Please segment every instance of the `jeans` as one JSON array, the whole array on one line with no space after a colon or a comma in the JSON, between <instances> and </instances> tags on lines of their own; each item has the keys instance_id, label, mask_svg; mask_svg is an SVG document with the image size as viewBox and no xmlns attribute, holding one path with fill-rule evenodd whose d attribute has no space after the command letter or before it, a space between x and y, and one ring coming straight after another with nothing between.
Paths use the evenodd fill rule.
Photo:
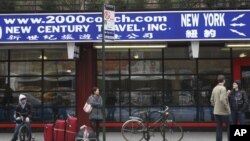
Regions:
<instances>
[{"instance_id":1,"label":"jeans","mask_svg":"<svg viewBox=\"0 0 250 141\"><path fill-rule=\"evenodd\" d=\"M18 135L20 127L24 124L16 124L15 131L14 129L14 134L11 140L12 141L16 141L18 139ZM26 123L28 127L28 131L30 134L30 139L28 140L31 140L31 135L32 137L31 132L32 134L30 123Z\"/></svg>"},{"instance_id":2,"label":"jeans","mask_svg":"<svg viewBox=\"0 0 250 141\"><path fill-rule=\"evenodd\" d=\"M241 126L241 124L245 124L245 113L240 111L231 111L231 118L232 122L231 120L232 124L236 124L235 125L239 123Z\"/></svg>"},{"instance_id":3,"label":"jeans","mask_svg":"<svg viewBox=\"0 0 250 141\"><path fill-rule=\"evenodd\" d=\"M229 141L230 135L229 130L230 116L228 115L214 115L216 123L216 141L222 141L223 137L223 123L224 123L227 130L227 135L228 141Z\"/></svg>"}]
</instances>

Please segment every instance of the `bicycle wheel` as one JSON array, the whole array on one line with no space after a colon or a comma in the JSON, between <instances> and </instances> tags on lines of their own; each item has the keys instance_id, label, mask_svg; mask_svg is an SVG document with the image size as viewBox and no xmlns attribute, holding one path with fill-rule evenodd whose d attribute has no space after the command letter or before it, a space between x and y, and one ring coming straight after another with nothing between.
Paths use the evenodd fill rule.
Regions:
<instances>
[{"instance_id":1,"label":"bicycle wheel","mask_svg":"<svg viewBox=\"0 0 250 141\"><path fill-rule=\"evenodd\" d=\"M30 141L31 139L31 137L27 126L25 125L24 125L20 127L18 136L20 141Z\"/></svg>"},{"instance_id":2,"label":"bicycle wheel","mask_svg":"<svg viewBox=\"0 0 250 141\"><path fill-rule=\"evenodd\" d=\"M145 128L142 122L138 120L132 120L134 119L130 120L129 120L124 123L121 130L123 138L127 141L141 141L143 138L143 133Z\"/></svg>"},{"instance_id":3,"label":"bicycle wheel","mask_svg":"<svg viewBox=\"0 0 250 141\"><path fill-rule=\"evenodd\" d=\"M182 127L177 124L178 123L170 122L166 122L164 127L163 125L160 129L161 129L161 132L162 138L165 134L165 141L181 141L183 139L184 133Z\"/></svg>"}]
</instances>

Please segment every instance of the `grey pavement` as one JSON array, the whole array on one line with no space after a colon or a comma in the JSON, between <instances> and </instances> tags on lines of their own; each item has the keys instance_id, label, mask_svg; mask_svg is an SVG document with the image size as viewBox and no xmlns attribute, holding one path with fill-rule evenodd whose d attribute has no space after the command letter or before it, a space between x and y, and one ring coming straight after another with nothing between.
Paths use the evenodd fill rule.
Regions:
<instances>
[{"instance_id":1,"label":"grey pavement","mask_svg":"<svg viewBox=\"0 0 250 141\"><path fill-rule=\"evenodd\" d=\"M184 135L184 137L182 141L215 141L215 132L185 132ZM106 135L106 141L124 141L120 132L107 132ZM12 136L12 133L0 133L0 141L10 141ZM32 134L35 136L35 141L44 141L43 137L43 133L41 132L36 132ZM162 139L159 133L153 133L156 135L153 137L151 137L150 141L161 141ZM223 136L223 141L227 141L226 134L224 131ZM101 141L103 136L101 134L100 137Z\"/></svg>"}]
</instances>

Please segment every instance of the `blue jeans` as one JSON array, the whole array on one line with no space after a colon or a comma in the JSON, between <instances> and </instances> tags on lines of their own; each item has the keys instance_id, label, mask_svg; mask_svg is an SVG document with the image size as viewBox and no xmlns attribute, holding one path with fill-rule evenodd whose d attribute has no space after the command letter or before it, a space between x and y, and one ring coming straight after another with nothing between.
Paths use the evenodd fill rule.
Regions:
<instances>
[{"instance_id":1,"label":"blue jeans","mask_svg":"<svg viewBox=\"0 0 250 141\"><path fill-rule=\"evenodd\" d=\"M18 135L20 127L24 124L16 124L15 131L14 129L14 134L11 140L12 141L16 141L18 139ZM28 132L30 133L31 136L29 137L31 138L32 135L31 134L32 133L30 123L26 123L28 127L28 131L29 130Z\"/></svg>"},{"instance_id":2,"label":"blue jeans","mask_svg":"<svg viewBox=\"0 0 250 141\"><path fill-rule=\"evenodd\" d=\"M214 115L217 127L216 125L216 141L222 141L223 137L223 123L224 123L227 130L227 134L228 140L229 141L230 135L229 130L230 116L228 115Z\"/></svg>"},{"instance_id":3,"label":"blue jeans","mask_svg":"<svg viewBox=\"0 0 250 141\"><path fill-rule=\"evenodd\" d=\"M245 113L244 112L236 111L231 111L231 118L232 122L231 120L232 124L236 124L235 125L239 123L241 126L241 124L245 124Z\"/></svg>"}]
</instances>

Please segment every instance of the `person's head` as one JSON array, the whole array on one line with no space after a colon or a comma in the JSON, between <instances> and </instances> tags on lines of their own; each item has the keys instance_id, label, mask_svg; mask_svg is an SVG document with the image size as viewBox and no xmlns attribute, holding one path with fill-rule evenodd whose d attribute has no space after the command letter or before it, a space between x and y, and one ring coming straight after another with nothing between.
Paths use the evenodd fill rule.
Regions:
<instances>
[{"instance_id":1,"label":"person's head","mask_svg":"<svg viewBox=\"0 0 250 141\"><path fill-rule=\"evenodd\" d=\"M240 80L235 80L233 83L233 89L237 89L236 90L241 88L241 84Z\"/></svg>"},{"instance_id":2,"label":"person's head","mask_svg":"<svg viewBox=\"0 0 250 141\"><path fill-rule=\"evenodd\" d=\"M93 87L92 90L92 94L95 95L99 95L99 88L97 87Z\"/></svg>"},{"instance_id":3,"label":"person's head","mask_svg":"<svg viewBox=\"0 0 250 141\"><path fill-rule=\"evenodd\" d=\"M20 94L19 97L19 103L22 104L26 104L27 100L26 96L24 94Z\"/></svg>"},{"instance_id":4,"label":"person's head","mask_svg":"<svg viewBox=\"0 0 250 141\"><path fill-rule=\"evenodd\" d=\"M218 75L217 79L218 83L223 83L224 85L225 81L225 76L223 75Z\"/></svg>"}]
</instances>

